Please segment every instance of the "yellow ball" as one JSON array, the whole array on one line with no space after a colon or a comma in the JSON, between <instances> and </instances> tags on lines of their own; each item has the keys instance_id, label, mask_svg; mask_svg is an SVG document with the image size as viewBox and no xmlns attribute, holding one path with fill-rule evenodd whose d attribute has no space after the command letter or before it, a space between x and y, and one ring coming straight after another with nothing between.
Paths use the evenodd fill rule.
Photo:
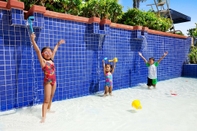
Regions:
<instances>
[{"instance_id":1,"label":"yellow ball","mask_svg":"<svg viewBox=\"0 0 197 131\"><path fill-rule=\"evenodd\" d=\"M133 106L131 107L134 107L136 109L142 109L142 108L141 104L139 100L134 100L131 105Z\"/></svg>"}]
</instances>

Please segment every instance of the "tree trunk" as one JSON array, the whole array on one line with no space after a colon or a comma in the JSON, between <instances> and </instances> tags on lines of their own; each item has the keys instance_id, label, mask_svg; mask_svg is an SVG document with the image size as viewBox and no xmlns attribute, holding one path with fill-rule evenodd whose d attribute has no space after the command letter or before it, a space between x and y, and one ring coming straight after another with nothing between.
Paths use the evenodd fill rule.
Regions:
<instances>
[{"instance_id":1,"label":"tree trunk","mask_svg":"<svg viewBox=\"0 0 197 131\"><path fill-rule=\"evenodd\" d=\"M139 8L140 2L140 0L133 0L133 8Z\"/></svg>"}]
</instances>

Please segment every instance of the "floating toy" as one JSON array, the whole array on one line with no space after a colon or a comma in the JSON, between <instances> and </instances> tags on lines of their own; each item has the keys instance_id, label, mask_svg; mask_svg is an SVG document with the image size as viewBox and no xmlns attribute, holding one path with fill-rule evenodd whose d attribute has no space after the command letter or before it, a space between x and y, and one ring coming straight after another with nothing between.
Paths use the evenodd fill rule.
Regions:
<instances>
[{"instance_id":1,"label":"floating toy","mask_svg":"<svg viewBox=\"0 0 197 131\"><path fill-rule=\"evenodd\" d=\"M178 94L176 92L170 91L171 93L171 95L176 96Z\"/></svg>"},{"instance_id":2,"label":"floating toy","mask_svg":"<svg viewBox=\"0 0 197 131\"><path fill-rule=\"evenodd\" d=\"M106 57L102 60L107 60L107 57Z\"/></svg>"},{"instance_id":3,"label":"floating toy","mask_svg":"<svg viewBox=\"0 0 197 131\"><path fill-rule=\"evenodd\" d=\"M176 96L178 94L174 93L172 93L170 94Z\"/></svg>"},{"instance_id":4,"label":"floating toy","mask_svg":"<svg viewBox=\"0 0 197 131\"><path fill-rule=\"evenodd\" d=\"M136 109L142 109L142 107L139 100L134 100L131 105L133 106L131 107L134 107Z\"/></svg>"},{"instance_id":5,"label":"floating toy","mask_svg":"<svg viewBox=\"0 0 197 131\"><path fill-rule=\"evenodd\" d=\"M118 62L118 58L116 57L115 56L113 60L109 60L109 62L116 62L114 63Z\"/></svg>"}]
</instances>

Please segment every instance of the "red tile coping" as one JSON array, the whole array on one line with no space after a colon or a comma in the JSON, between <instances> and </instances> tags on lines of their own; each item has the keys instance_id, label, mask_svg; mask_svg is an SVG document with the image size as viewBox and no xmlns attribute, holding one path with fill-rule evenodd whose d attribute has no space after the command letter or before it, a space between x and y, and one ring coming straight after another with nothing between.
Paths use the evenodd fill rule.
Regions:
<instances>
[{"instance_id":1,"label":"red tile coping","mask_svg":"<svg viewBox=\"0 0 197 131\"><path fill-rule=\"evenodd\" d=\"M34 11L35 12L43 14L46 12L46 7L43 6L33 5L25 15L26 20L29 16L33 15Z\"/></svg>"},{"instance_id":2,"label":"red tile coping","mask_svg":"<svg viewBox=\"0 0 197 131\"><path fill-rule=\"evenodd\" d=\"M111 23L111 25L110 26L115 28L119 28L127 30L140 30L145 31L151 34L159 35L172 37L181 38L185 39L189 37L188 36L184 36L180 35L167 32L158 31L156 30L152 30L147 27L137 26L132 26L120 24L115 23Z\"/></svg>"},{"instance_id":3,"label":"red tile coping","mask_svg":"<svg viewBox=\"0 0 197 131\"><path fill-rule=\"evenodd\" d=\"M165 36L173 37L185 39L189 37L188 36L184 36L180 35L167 32L165 32L154 30L148 29L147 33L148 31L148 33L153 34Z\"/></svg>"},{"instance_id":4,"label":"red tile coping","mask_svg":"<svg viewBox=\"0 0 197 131\"><path fill-rule=\"evenodd\" d=\"M5 9L7 9L7 2L3 1L0 1L0 8Z\"/></svg>"},{"instance_id":5,"label":"red tile coping","mask_svg":"<svg viewBox=\"0 0 197 131\"><path fill-rule=\"evenodd\" d=\"M24 7L24 3L17 0L9 0L7 3L7 8L9 9L13 8L22 9L23 11Z\"/></svg>"},{"instance_id":6,"label":"red tile coping","mask_svg":"<svg viewBox=\"0 0 197 131\"><path fill-rule=\"evenodd\" d=\"M53 12L54 11L49 11L47 10L44 14L44 16L52 17L53 18L57 18L65 20L69 20L79 22L85 23L89 23L89 18L77 16L72 15L68 14Z\"/></svg>"},{"instance_id":7,"label":"red tile coping","mask_svg":"<svg viewBox=\"0 0 197 131\"><path fill-rule=\"evenodd\" d=\"M132 26L121 24L113 23L112 22L110 26L114 28L119 28L127 30L134 30L134 27Z\"/></svg>"},{"instance_id":8,"label":"red tile coping","mask_svg":"<svg viewBox=\"0 0 197 131\"><path fill-rule=\"evenodd\" d=\"M159 31L148 29L147 27L137 26L132 26L121 24L113 23L109 20L108 19L104 19L100 20L100 18L96 17L89 18L67 14L55 12L46 10L46 8L42 6L34 5L28 12L24 11L26 14L25 13L26 18L31 15L35 12L39 13L44 14L44 16L55 18L59 18L60 19L73 21L85 23L92 24L90 23L96 22L94 23L106 24L110 25L111 27L123 29L128 30L140 30L145 31L151 34L153 34L165 36L180 38L184 38L184 39L188 38L187 36L177 35L179 34L174 34L166 32ZM24 9L24 3L17 0L10 0L7 2L0 1L0 8L9 8L7 9L13 8Z\"/></svg>"},{"instance_id":9,"label":"red tile coping","mask_svg":"<svg viewBox=\"0 0 197 131\"><path fill-rule=\"evenodd\" d=\"M110 25L111 23L112 22L108 19L102 19L100 22L101 25L106 24Z\"/></svg>"},{"instance_id":10,"label":"red tile coping","mask_svg":"<svg viewBox=\"0 0 197 131\"><path fill-rule=\"evenodd\" d=\"M90 24L95 22L96 23L100 23L100 21L101 21L99 17L91 17L90 19L89 17L89 22L88 23Z\"/></svg>"}]
</instances>

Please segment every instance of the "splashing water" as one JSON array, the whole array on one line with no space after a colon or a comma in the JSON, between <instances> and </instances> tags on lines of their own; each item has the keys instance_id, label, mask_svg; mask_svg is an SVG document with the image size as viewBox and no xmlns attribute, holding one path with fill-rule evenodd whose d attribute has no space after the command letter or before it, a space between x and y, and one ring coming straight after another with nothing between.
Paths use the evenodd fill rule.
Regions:
<instances>
[{"instance_id":1,"label":"splashing water","mask_svg":"<svg viewBox=\"0 0 197 131\"><path fill-rule=\"evenodd\" d=\"M102 48L103 42L105 35L101 34L99 36L98 51L98 55L97 58L98 56L97 60L98 58L97 72L98 79L99 83L99 91L100 89L100 84L101 80L100 82L101 77L100 79L101 74L100 76L101 72L102 69L100 67L101 62L103 58L101 58L103 51L102 53Z\"/></svg>"},{"instance_id":2,"label":"splashing water","mask_svg":"<svg viewBox=\"0 0 197 131\"><path fill-rule=\"evenodd\" d=\"M163 42L162 40L163 52L166 52L164 40Z\"/></svg>"},{"instance_id":3,"label":"splashing water","mask_svg":"<svg viewBox=\"0 0 197 131\"><path fill-rule=\"evenodd\" d=\"M36 75L35 63L34 52L33 45L31 42L31 50L32 62L32 66L33 72L32 70L33 76L34 87L33 90L33 105L37 105L40 101L40 99L38 99L38 85ZM31 36L30 31L31 33L30 29L30 26L27 20L26 24L27 30L29 37Z\"/></svg>"},{"instance_id":4,"label":"splashing water","mask_svg":"<svg viewBox=\"0 0 197 131\"><path fill-rule=\"evenodd\" d=\"M140 52L143 53L144 56L147 56L147 45L148 47L147 38L146 37L142 35L141 38L142 36L142 43L141 47ZM136 62L136 66L135 73L136 71L139 75L140 71L140 59L142 58L138 57L139 58L135 60L137 60ZM137 54L138 56L138 53Z\"/></svg>"},{"instance_id":5,"label":"splashing water","mask_svg":"<svg viewBox=\"0 0 197 131\"><path fill-rule=\"evenodd\" d=\"M144 36L142 36L142 46L141 51L147 51L147 46L148 42L147 44L147 38Z\"/></svg>"}]
</instances>

